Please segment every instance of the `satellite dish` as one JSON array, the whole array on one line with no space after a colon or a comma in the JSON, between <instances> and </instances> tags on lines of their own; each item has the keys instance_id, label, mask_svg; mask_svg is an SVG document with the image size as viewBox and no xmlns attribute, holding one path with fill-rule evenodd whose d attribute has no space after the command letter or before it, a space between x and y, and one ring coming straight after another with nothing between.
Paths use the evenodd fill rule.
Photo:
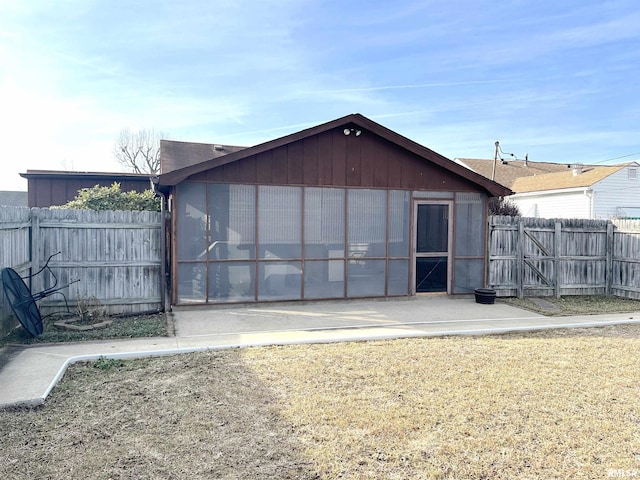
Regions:
<instances>
[{"instance_id":1,"label":"satellite dish","mask_svg":"<svg viewBox=\"0 0 640 480\"><path fill-rule=\"evenodd\" d=\"M24 328L34 337L43 333L43 324L41 314L29 289L20 275L13 268L4 268L0 273L3 285L3 290L12 310Z\"/></svg>"},{"instance_id":2,"label":"satellite dish","mask_svg":"<svg viewBox=\"0 0 640 480\"><path fill-rule=\"evenodd\" d=\"M49 257L42 268L34 274L29 276L30 279L46 270L50 273L54 280L53 286L33 294L24 282L23 278L13 268L4 268L0 273L1 278L5 295L14 313L24 328L34 337L44 332L43 323L41 315L36 302L44 298L54 294L59 294L63 297L67 312L70 312L66 297L61 291L73 283L80 282L76 280L62 287L57 287L58 279L49 266L50 259L62 252L57 252Z\"/></svg>"}]
</instances>

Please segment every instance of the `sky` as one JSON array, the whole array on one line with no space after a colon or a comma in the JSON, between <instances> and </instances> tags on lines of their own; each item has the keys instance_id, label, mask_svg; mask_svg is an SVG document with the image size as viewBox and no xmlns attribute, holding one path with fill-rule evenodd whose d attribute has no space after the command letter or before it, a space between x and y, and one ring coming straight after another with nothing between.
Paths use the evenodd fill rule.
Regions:
<instances>
[{"instance_id":1,"label":"sky","mask_svg":"<svg viewBox=\"0 0 640 480\"><path fill-rule=\"evenodd\" d=\"M18 175L29 170L116 172L125 171L112 154L120 130L152 129L173 140L251 146L356 112L449 158L493 158L497 140L506 157L552 162L609 164L640 159L640 4L635 0L447 0L349 0L153 0L0 0L0 190L27 190L27 181Z\"/></svg>"}]
</instances>

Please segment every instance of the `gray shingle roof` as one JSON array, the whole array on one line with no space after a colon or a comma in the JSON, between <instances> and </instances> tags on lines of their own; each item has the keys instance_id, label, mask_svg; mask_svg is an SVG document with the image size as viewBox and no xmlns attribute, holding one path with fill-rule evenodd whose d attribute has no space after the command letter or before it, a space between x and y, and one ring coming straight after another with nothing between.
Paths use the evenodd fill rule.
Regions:
<instances>
[{"instance_id":1,"label":"gray shingle roof","mask_svg":"<svg viewBox=\"0 0 640 480\"><path fill-rule=\"evenodd\" d=\"M160 174L166 173L213 159L244 149L246 147L223 145L165 140L161 140Z\"/></svg>"}]
</instances>

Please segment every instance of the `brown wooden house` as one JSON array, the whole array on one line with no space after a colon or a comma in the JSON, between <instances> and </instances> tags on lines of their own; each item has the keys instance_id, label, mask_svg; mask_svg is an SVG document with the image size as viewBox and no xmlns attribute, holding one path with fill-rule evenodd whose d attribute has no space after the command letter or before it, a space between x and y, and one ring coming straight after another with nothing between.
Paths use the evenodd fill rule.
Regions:
<instances>
[{"instance_id":1,"label":"brown wooden house","mask_svg":"<svg viewBox=\"0 0 640 480\"><path fill-rule=\"evenodd\" d=\"M193 164L183 157L178 163L189 165L159 175L156 187L167 196L172 214L171 269L173 305L185 304L407 296L422 292L469 293L485 284L487 198L511 194L510 190L356 113L294 134ZM171 155L180 155L189 144L163 141L161 148L164 160L172 163Z\"/></svg>"},{"instance_id":2,"label":"brown wooden house","mask_svg":"<svg viewBox=\"0 0 640 480\"><path fill-rule=\"evenodd\" d=\"M150 174L118 173L80 172L70 171L29 170L19 175L28 180L28 206L44 208L52 206L61 206L74 199L77 195L79 190L85 188L91 188L97 185L104 187L109 187L115 182L119 183L122 192L133 191L141 192L152 187Z\"/></svg>"}]
</instances>

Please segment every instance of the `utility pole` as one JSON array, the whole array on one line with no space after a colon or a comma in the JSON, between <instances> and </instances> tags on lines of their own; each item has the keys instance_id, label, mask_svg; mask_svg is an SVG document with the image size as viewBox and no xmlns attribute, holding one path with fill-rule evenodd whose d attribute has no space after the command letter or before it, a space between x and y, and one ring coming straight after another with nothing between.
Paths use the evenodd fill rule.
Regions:
<instances>
[{"instance_id":1,"label":"utility pole","mask_svg":"<svg viewBox=\"0 0 640 480\"><path fill-rule=\"evenodd\" d=\"M499 143L497 140L495 143L495 150L493 167L492 172L491 180L495 182L496 166L498 155Z\"/></svg>"}]
</instances>

